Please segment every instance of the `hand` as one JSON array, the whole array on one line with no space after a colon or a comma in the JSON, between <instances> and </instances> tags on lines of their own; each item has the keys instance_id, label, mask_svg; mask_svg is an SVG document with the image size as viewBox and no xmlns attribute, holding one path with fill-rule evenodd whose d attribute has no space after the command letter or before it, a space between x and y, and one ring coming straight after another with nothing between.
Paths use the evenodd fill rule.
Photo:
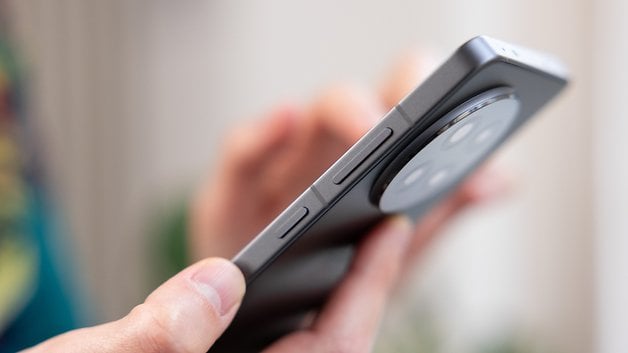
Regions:
<instances>
[{"instance_id":1,"label":"hand","mask_svg":"<svg viewBox=\"0 0 628 353\"><path fill-rule=\"evenodd\" d=\"M94 327L77 330L58 336L30 349L29 353L67 353L100 352L109 353L206 352L230 323L240 305L244 291L244 279L237 267L224 259L214 258L205 260L191 266L164 283L149 296L144 303L136 307L125 317L120 320ZM266 353L297 352L366 352L370 350L386 303L402 267L403 255L410 237L410 225L400 218L387 221L372 231L362 242L348 274L309 328L286 336L267 349Z\"/></svg>"},{"instance_id":2,"label":"hand","mask_svg":"<svg viewBox=\"0 0 628 353\"><path fill-rule=\"evenodd\" d=\"M149 295L145 302L137 306L125 317L116 321L89 328L75 330L53 338L26 351L30 353L114 352L118 353L135 352L143 353L172 352L206 352L231 322L241 302L246 287L243 276L237 267L227 260L216 258L203 260L189 267L170 279Z\"/></svg>"},{"instance_id":3,"label":"hand","mask_svg":"<svg viewBox=\"0 0 628 353\"><path fill-rule=\"evenodd\" d=\"M408 244L411 240L412 228L407 219L397 217L385 221L373 230L362 242L347 274L308 328L285 336L264 351L265 353L304 352L312 353L345 352L370 352L374 343L379 325L389 298L393 292L399 277L404 267L403 263L406 256Z\"/></svg>"},{"instance_id":4,"label":"hand","mask_svg":"<svg viewBox=\"0 0 628 353\"><path fill-rule=\"evenodd\" d=\"M192 209L189 245L192 257L198 259L210 256L232 257L240 249L296 197L302 192L328 167L422 79L430 66L415 55L408 55L395 67L377 93L356 87L341 85L327 90L309 106L302 108L286 105L279 107L262 120L245 124L237 128L227 137L222 159L213 178L208 181L199 192ZM470 178L455 192L423 218L417 225L408 258L410 262L421 251L441 226L446 223L467 206L503 193L509 184L501 171L493 167L485 167Z\"/></svg>"},{"instance_id":5,"label":"hand","mask_svg":"<svg viewBox=\"0 0 628 353\"><path fill-rule=\"evenodd\" d=\"M203 189L193 208L191 248L197 258L213 255L231 256L266 224L375 123L391 107L419 81L425 68L412 57L398 67L378 95L353 87L342 86L331 89L305 110L287 106L277 109L261 122L240 127L228 138L222 163L218 173ZM312 323L307 328L284 337L267 349L267 353L303 351L312 352L366 352L371 350L378 325L388 299L406 262L416 259L439 228L465 207L504 192L508 184L499 170L484 168L466 181L461 187L424 217L413 229L399 218L386 221L365 237L346 276ZM198 262L167 281L123 319L95 327L77 330L56 337L28 350L32 352L206 352L232 320L241 302L245 287L242 275L234 265L223 259L213 258Z\"/></svg>"}]
</instances>

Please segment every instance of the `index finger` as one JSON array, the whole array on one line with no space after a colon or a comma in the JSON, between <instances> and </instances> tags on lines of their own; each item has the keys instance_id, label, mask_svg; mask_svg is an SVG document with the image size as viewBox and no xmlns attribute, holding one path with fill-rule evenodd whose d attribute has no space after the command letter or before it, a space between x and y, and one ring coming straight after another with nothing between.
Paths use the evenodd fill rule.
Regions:
<instances>
[{"instance_id":1,"label":"index finger","mask_svg":"<svg viewBox=\"0 0 628 353\"><path fill-rule=\"evenodd\" d=\"M326 336L341 337L357 344L362 343L366 344L364 352L372 344L388 298L400 273L407 245L409 241L412 227L407 219L399 217L395 217L380 225L368 235L360 246L349 271L339 286L334 292L312 326L313 330Z\"/></svg>"}]
</instances>

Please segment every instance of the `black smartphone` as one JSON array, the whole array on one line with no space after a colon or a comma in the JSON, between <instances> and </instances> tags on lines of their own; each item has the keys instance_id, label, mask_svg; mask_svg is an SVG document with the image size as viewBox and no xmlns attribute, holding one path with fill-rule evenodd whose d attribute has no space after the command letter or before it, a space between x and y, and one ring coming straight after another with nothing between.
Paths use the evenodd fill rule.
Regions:
<instances>
[{"instance_id":1,"label":"black smartphone","mask_svg":"<svg viewBox=\"0 0 628 353\"><path fill-rule=\"evenodd\" d=\"M562 90L568 81L565 67L553 56L484 36L479 36L465 43L426 80L410 93L339 159L239 253L232 261L244 272L248 287L243 303L233 323L209 352L252 352L259 351L278 338L298 328L305 315L319 308L345 273L351 260L354 246L372 227L390 214L403 213L417 219L453 189L535 113Z\"/></svg>"}]
</instances>

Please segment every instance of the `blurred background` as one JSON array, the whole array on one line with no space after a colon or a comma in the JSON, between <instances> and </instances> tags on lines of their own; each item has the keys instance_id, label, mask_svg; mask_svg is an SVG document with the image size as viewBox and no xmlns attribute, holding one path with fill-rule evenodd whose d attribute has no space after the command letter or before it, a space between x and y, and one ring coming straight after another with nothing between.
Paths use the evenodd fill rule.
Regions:
<instances>
[{"instance_id":1,"label":"blurred background","mask_svg":"<svg viewBox=\"0 0 628 353\"><path fill-rule=\"evenodd\" d=\"M623 214L628 208L628 165L624 156L628 141L622 134L628 127L623 107L628 57L628 3L621 0L445 0L333 1L299 2L288 0L245 1L83 0L7 0L12 30L28 74L30 103L57 204L66 223L81 280L97 321L118 318L143 299L151 289L151 220L188 196L211 170L226 130L238 121L257 118L275 104L289 99L305 102L331 83L349 81L373 86L396 58L410 49L428 50L439 61L474 35L484 34L558 54L569 66L574 80L566 93L545 110L499 153L519 179L513 196L468 212L451 226L418 267L388 315L378 346L380 352L577 352L625 353L628 349L628 255L628 226Z\"/></svg>"}]
</instances>

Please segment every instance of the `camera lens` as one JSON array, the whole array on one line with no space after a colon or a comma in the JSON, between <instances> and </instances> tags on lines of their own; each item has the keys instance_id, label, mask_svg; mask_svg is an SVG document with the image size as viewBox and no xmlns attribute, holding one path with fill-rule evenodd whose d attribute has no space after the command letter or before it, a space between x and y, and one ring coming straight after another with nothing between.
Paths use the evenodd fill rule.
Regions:
<instances>
[{"instance_id":1,"label":"camera lens","mask_svg":"<svg viewBox=\"0 0 628 353\"><path fill-rule=\"evenodd\" d=\"M383 212L395 212L404 211L428 201L461 181L463 177L493 150L507 133L517 118L519 110L519 101L508 88L498 88L464 103L443 117L432 129L426 130L431 135L424 140L417 139L417 145L421 144L419 151L413 150L414 155L408 160L406 155L399 155L399 160L402 167L395 163L390 166L390 172L385 171L376 182L375 191L380 192L378 204Z\"/></svg>"}]
</instances>

